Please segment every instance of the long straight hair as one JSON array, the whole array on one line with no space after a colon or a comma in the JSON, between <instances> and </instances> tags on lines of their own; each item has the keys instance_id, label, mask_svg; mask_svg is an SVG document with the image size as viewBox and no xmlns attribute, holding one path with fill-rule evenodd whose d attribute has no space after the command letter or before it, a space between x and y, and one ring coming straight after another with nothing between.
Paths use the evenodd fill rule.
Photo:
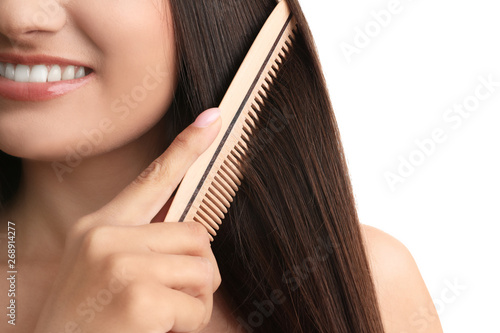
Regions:
<instances>
[{"instance_id":1,"label":"long straight hair","mask_svg":"<svg viewBox=\"0 0 500 333\"><path fill-rule=\"evenodd\" d=\"M281 68L262 109L259 127L249 145L248 158L243 164L244 180L212 245L222 276L221 292L241 326L242 332L338 332L346 333L361 332L378 333L384 331L373 282L366 254L339 132L311 32L297 0L287 0L298 24L294 45ZM244 57L265 21L276 5L276 0L170 0L176 39L179 76L179 82L174 100L165 116L169 143L204 110L219 104ZM20 160L0 153L0 203L4 203L14 194L19 182Z\"/></svg>"},{"instance_id":2,"label":"long straight hair","mask_svg":"<svg viewBox=\"0 0 500 333\"><path fill-rule=\"evenodd\" d=\"M262 110L259 128L249 146L248 158L243 167L244 180L212 246L220 267L222 278L221 290L245 332L371 332L384 332L373 282L363 242L347 167L335 118L311 32L297 0L287 0L298 24L298 30L294 45L281 69ZM171 132L178 133L202 111L219 103L243 59L265 21L276 5L276 0L171 0L180 66L180 78L178 94L169 112L171 125L180 125Z\"/></svg>"}]
</instances>

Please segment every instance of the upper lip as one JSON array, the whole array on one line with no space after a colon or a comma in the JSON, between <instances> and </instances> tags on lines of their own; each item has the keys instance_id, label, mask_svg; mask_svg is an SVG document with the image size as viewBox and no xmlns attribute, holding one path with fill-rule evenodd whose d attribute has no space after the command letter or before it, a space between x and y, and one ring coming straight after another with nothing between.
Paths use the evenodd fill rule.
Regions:
<instances>
[{"instance_id":1,"label":"upper lip","mask_svg":"<svg viewBox=\"0 0 500 333\"><path fill-rule=\"evenodd\" d=\"M8 54L0 53L0 62L7 63L15 64L32 65L39 65L43 64L50 65L58 65L69 66L69 65L85 67L91 69L89 65L77 60L72 60L64 58L40 54L34 55Z\"/></svg>"}]
</instances>

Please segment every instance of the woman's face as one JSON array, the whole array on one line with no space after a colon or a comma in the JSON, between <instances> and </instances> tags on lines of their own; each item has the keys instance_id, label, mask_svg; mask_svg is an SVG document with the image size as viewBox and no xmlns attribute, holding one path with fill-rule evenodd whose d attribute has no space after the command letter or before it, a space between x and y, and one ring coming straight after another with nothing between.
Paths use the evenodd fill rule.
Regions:
<instances>
[{"instance_id":1,"label":"woman's face","mask_svg":"<svg viewBox=\"0 0 500 333\"><path fill-rule=\"evenodd\" d=\"M0 76L0 125L0 150L15 156L40 160L63 160L75 154L85 158L120 147L144 135L158 123L171 103L177 83L177 69L175 43L169 1L152 0L0 0ZM55 80L48 83L31 83L16 82L28 80ZM76 65L73 72L71 65Z\"/></svg>"}]
</instances>

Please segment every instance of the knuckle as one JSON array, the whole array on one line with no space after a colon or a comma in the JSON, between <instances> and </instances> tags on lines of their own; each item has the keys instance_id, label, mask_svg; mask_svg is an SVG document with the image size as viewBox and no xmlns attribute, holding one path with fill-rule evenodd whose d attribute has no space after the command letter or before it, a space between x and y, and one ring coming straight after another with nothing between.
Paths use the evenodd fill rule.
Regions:
<instances>
[{"instance_id":1,"label":"knuckle","mask_svg":"<svg viewBox=\"0 0 500 333\"><path fill-rule=\"evenodd\" d=\"M68 237L69 237L74 240L82 238L85 234L92 226L95 222L95 218L89 214L78 219L71 227L68 233Z\"/></svg>"},{"instance_id":2,"label":"knuckle","mask_svg":"<svg viewBox=\"0 0 500 333\"><path fill-rule=\"evenodd\" d=\"M94 218L92 215L85 215L80 218L75 225L80 227L89 226L90 226Z\"/></svg>"},{"instance_id":3,"label":"knuckle","mask_svg":"<svg viewBox=\"0 0 500 333\"><path fill-rule=\"evenodd\" d=\"M217 280L219 275L218 271L212 262L212 261L204 257L199 257L200 259L198 263L194 268L195 270L194 272L198 278L195 288L196 292L200 295L204 294L205 295L213 294L215 291L215 284L218 283Z\"/></svg>"},{"instance_id":4,"label":"knuckle","mask_svg":"<svg viewBox=\"0 0 500 333\"><path fill-rule=\"evenodd\" d=\"M76 241L82 238L84 234L83 230L80 224L77 223L71 226L67 234L66 241L68 244L72 244Z\"/></svg>"},{"instance_id":5,"label":"knuckle","mask_svg":"<svg viewBox=\"0 0 500 333\"><path fill-rule=\"evenodd\" d=\"M214 292L218 289L222 281L222 280L219 269L218 268L217 263L214 264L213 262L207 259L209 266L204 272L206 275L206 280L208 290L213 293Z\"/></svg>"},{"instance_id":6,"label":"knuckle","mask_svg":"<svg viewBox=\"0 0 500 333\"><path fill-rule=\"evenodd\" d=\"M208 305L201 300L199 298L198 300L200 303L200 307L201 311L199 311L199 320L200 324L198 328L198 329L202 329L208 325L211 319L211 313L209 305Z\"/></svg>"},{"instance_id":7,"label":"knuckle","mask_svg":"<svg viewBox=\"0 0 500 333\"><path fill-rule=\"evenodd\" d=\"M203 319L201 324L198 329L200 330L206 327L210 322L211 316L206 314L208 311L209 310L205 310L205 315Z\"/></svg>"},{"instance_id":8,"label":"knuckle","mask_svg":"<svg viewBox=\"0 0 500 333\"><path fill-rule=\"evenodd\" d=\"M167 310L162 314L161 321L161 327L163 328L167 328L169 333L171 330L175 323L175 315L173 311L169 311Z\"/></svg>"},{"instance_id":9,"label":"knuckle","mask_svg":"<svg viewBox=\"0 0 500 333\"><path fill-rule=\"evenodd\" d=\"M212 279L213 274L214 276L214 269L212 264L208 259L204 257L200 257L200 260L197 271L201 273L199 274L205 278L203 280L204 284L208 284Z\"/></svg>"},{"instance_id":10,"label":"knuckle","mask_svg":"<svg viewBox=\"0 0 500 333\"><path fill-rule=\"evenodd\" d=\"M147 309L152 305L150 300L154 298L151 292L151 288L147 284L141 283L131 283L123 292L123 300L125 308L125 311L130 318L136 316L140 313Z\"/></svg>"},{"instance_id":11,"label":"knuckle","mask_svg":"<svg viewBox=\"0 0 500 333\"><path fill-rule=\"evenodd\" d=\"M191 324L190 331L198 331L202 329L209 324L210 320L209 307L204 301L198 298L194 298L193 310L196 310L191 312L192 313L191 318Z\"/></svg>"},{"instance_id":12,"label":"knuckle","mask_svg":"<svg viewBox=\"0 0 500 333\"><path fill-rule=\"evenodd\" d=\"M191 153L196 156L198 156L202 154L204 150L202 150L200 145L199 144L195 144L195 141L189 131L186 130L182 132L173 140L172 144L174 148L174 149L187 152L187 153Z\"/></svg>"},{"instance_id":13,"label":"knuckle","mask_svg":"<svg viewBox=\"0 0 500 333\"><path fill-rule=\"evenodd\" d=\"M130 266L130 258L128 255L121 253L114 253L109 255L108 255L105 261L103 269L111 276L115 276L128 270Z\"/></svg>"},{"instance_id":14,"label":"knuckle","mask_svg":"<svg viewBox=\"0 0 500 333\"><path fill-rule=\"evenodd\" d=\"M171 145L174 149L183 151L185 150L189 150L191 147L189 137L185 131L183 131L174 139Z\"/></svg>"},{"instance_id":15,"label":"knuckle","mask_svg":"<svg viewBox=\"0 0 500 333\"><path fill-rule=\"evenodd\" d=\"M109 240L110 228L109 226L99 226L91 228L87 231L83 237L81 246L81 250L88 256L93 257L97 254L108 241Z\"/></svg>"},{"instance_id":16,"label":"knuckle","mask_svg":"<svg viewBox=\"0 0 500 333\"><path fill-rule=\"evenodd\" d=\"M189 233L192 237L197 239L198 240L203 243L207 243L208 245L209 238L207 234L208 232L206 228L200 223L195 221L191 221L189 222L185 222L186 225Z\"/></svg>"},{"instance_id":17,"label":"knuckle","mask_svg":"<svg viewBox=\"0 0 500 333\"><path fill-rule=\"evenodd\" d=\"M152 299L155 298L150 289L138 284L134 284L126 289L122 294L120 299L121 309L121 315L135 327L138 327L152 333L151 327L157 320L152 312L151 312L146 309L151 309L154 305Z\"/></svg>"},{"instance_id":18,"label":"knuckle","mask_svg":"<svg viewBox=\"0 0 500 333\"><path fill-rule=\"evenodd\" d=\"M134 184L139 184L137 185L152 183L156 183L161 180L163 172L164 167L162 162L158 159L156 159L134 180Z\"/></svg>"},{"instance_id":19,"label":"knuckle","mask_svg":"<svg viewBox=\"0 0 500 333\"><path fill-rule=\"evenodd\" d=\"M204 250L210 246L210 241L207 229L201 224L197 222L184 222L188 230L189 236L192 240L192 244L195 248L195 250L200 251Z\"/></svg>"}]
</instances>

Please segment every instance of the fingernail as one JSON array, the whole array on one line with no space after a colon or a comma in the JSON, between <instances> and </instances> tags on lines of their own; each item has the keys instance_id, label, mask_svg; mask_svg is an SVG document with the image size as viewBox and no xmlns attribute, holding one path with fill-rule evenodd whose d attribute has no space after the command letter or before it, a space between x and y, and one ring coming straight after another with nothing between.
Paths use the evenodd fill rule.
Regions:
<instances>
[{"instance_id":1,"label":"fingernail","mask_svg":"<svg viewBox=\"0 0 500 333\"><path fill-rule=\"evenodd\" d=\"M198 116L193 124L193 126L197 127L202 128L208 127L210 125L218 119L220 115L220 109L218 108L212 108L203 112Z\"/></svg>"}]
</instances>

